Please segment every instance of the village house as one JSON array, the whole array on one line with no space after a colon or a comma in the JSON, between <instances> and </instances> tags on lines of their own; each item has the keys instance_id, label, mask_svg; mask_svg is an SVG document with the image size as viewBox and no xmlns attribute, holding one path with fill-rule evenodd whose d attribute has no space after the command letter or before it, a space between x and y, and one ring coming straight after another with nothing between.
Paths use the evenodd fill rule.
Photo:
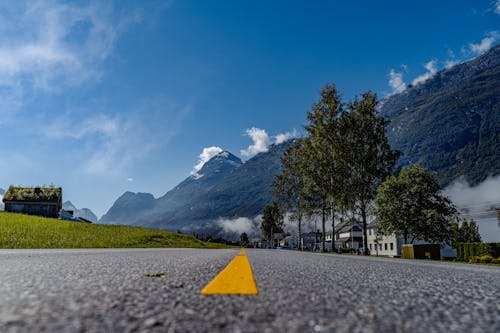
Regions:
<instances>
[{"instance_id":1,"label":"village house","mask_svg":"<svg viewBox=\"0 0 500 333\"><path fill-rule=\"evenodd\" d=\"M335 234L335 244L336 248L347 248L356 249L356 250L362 246L363 240L362 228L356 223L350 224L344 224L343 226L337 227L337 231Z\"/></svg>"},{"instance_id":2,"label":"village house","mask_svg":"<svg viewBox=\"0 0 500 333\"><path fill-rule=\"evenodd\" d=\"M3 198L3 200L5 207L5 211L19 213L49 217L58 218L62 207L62 188L58 187L18 187L10 186Z\"/></svg>"},{"instance_id":3,"label":"village house","mask_svg":"<svg viewBox=\"0 0 500 333\"><path fill-rule=\"evenodd\" d=\"M401 236L395 234L391 235L378 235L375 226L374 222L367 225L367 234L368 250L370 251L370 255L379 256L379 255L395 257L400 257L402 252L403 240Z\"/></svg>"}]
</instances>

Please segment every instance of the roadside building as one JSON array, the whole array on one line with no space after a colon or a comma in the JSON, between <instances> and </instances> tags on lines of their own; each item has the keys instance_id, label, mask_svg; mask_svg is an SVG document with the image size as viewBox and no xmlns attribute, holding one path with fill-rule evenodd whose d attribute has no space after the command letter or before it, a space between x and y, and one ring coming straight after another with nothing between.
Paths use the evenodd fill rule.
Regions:
<instances>
[{"instance_id":1,"label":"roadside building","mask_svg":"<svg viewBox=\"0 0 500 333\"><path fill-rule=\"evenodd\" d=\"M301 241L303 250L310 251L320 251L321 247L321 243L322 233L318 231L316 232L312 232L304 233L303 232Z\"/></svg>"},{"instance_id":2,"label":"roadside building","mask_svg":"<svg viewBox=\"0 0 500 333\"><path fill-rule=\"evenodd\" d=\"M57 218L62 208L62 188L58 187L18 187L10 186L2 200L5 206L5 211L19 213Z\"/></svg>"},{"instance_id":3,"label":"roadside building","mask_svg":"<svg viewBox=\"0 0 500 333\"><path fill-rule=\"evenodd\" d=\"M363 243L363 236L362 229L360 225L356 223L347 223L343 225L336 228L338 230L335 234L335 246L337 247L357 249L361 247Z\"/></svg>"},{"instance_id":4,"label":"roadside building","mask_svg":"<svg viewBox=\"0 0 500 333\"><path fill-rule=\"evenodd\" d=\"M386 256L396 257L400 257L402 253L403 240L401 236L395 234L391 235L378 235L376 230L375 223L371 223L367 225L367 233L368 249L371 255L377 256L381 255Z\"/></svg>"}]
</instances>

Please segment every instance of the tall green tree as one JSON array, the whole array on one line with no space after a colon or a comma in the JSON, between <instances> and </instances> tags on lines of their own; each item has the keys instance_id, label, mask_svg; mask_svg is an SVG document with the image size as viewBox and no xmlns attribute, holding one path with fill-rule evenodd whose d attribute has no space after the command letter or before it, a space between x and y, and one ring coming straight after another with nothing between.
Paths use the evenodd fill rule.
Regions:
<instances>
[{"instance_id":1,"label":"tall green tree","mask_svg":"<svg viewBox=\"0 0 500 333\"><path fill-rule=\"evenodd\" d=\"M308 123L305 128L309 135L305 150L308 154L308 159L311 166L307 174L317 189L319 195L321 204L323 233L322 248L325 249L325 232L326 208L330 208L332 235L335 235L335 209L338 203L342 203L345 192L345 168L340 157L343 149L342 141L343 139L343 128L339 126L339 119L345 114L344 105L338 92L334 84L328 84L320 91L320 99L312 105L311 110L307 114ZM334 237L332 237L332 249L335 249Z\"/></svg>"},{"instance_id":2,"label":"tall green tree","mask_svg":"<svg viewBox=\"0 0 500 333\"><path fill-rule=\"evenodd\" d=\"M433 175L421 166L416 165L411 167L403 169L398 176L391 176L378 187L373 209L377 222L377 230L383 234L391 234L395 233L402 234L405 244L409 244L418 239L430 242L442 242L451 240L452 222L456 215L457 210L450 200L442 194L439 185Z\"/></svg>"},{"instance_id":3,"label":"tall green tree","mask_svg":"<svg viewBox=\"0 0 500 333\"><path fill-rule=\"evenodd\" d=\"M275 196L290 215L290 219L297 221L298 227L298 248L302 251L302 224L304 217L311 213L311 199L306 178L304 176L304 165L307 163L306 156L303 152L303 140L296 140L291 146L287 147L281 159L281 174L276 175L273 183L273 187Z\"/></svg>"},{"instance_id":4,"label":"tall green tree","mask_svg":"<svg viewBox=\"0 0 500 333\"><path fill-rule=\"evenodd\" d=\"M261 227L261 231L264 239L268 241L272 240L273 234L276 233L282 233L283 231L284 219L283 212L282 212L278 201L275 200L269 204L264 207L262 220Z\"/></svg>"},{"instance_id":5,"label":"tall green tree","mask_svg":"<svg viewBox=\"0 0 500 333\"><path fill-rule=\"evenodd\" d=\"M343 141L342 148L344 165L348 167L349 173L347 177L349 190L356 212L360 214L363 230L363 248L367 250L367 220L368 210L375 197L377 185L393 173L394 166L400 154L398 151L392 150L388 141L385 129L388 121L378 115L377 106L378 102L376 94L369 92L362 94L360 99L355 99L349 106L349 113L343 117L343 126L347 130Z\"/></svg>"},{"instance_id":6,"label":"tall green tree","mask_svg":"<svg viewBox=\"0 0 500 333\"><path fill-rule=\"evenodd\" d=\"M465 242L481 242L482 240L476 223L472 218L468 221L464 217L461 221L458 219L454 220L451 225L451 244L454 248L456 245L456 243Z\"/></svg>"},{"instance_id":7,"label":"tall green tree","mask_svg":"<svg viewBox=\"0 0 500 333\"><path fill-rule=\"evenodd\" d=\"M247 247L250 243L248 236L245 232L241 234L240 235L240 240L239 242L240 246L245 247Z\"/></svg>"},{"instance_id":8,"label":"tall green tree","mask_svg":"<svg viewBox=\"0 0 500 333\"><path fill-rule=\"evenodd\" d=\"M310 200L310 208L309 215L316 217L319 212L321 216L321 228L322 226L321 248L322 252L326 252L326 224L328 205L328 197L323 184L324 174L322 174L322 165L319 159L311 137L302 138L303 144L301 154L303 154L303 160L307 162L303 164L302 172L305 184L305 190L308 194L308 200Z\"/></svg>"}]
</instances>

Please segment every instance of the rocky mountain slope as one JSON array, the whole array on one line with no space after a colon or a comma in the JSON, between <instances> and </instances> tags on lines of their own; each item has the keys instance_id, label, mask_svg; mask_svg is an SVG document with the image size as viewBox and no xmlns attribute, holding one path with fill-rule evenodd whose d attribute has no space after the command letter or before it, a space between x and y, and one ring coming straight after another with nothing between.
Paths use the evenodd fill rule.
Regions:
<instances>
[{"instance_id":1,"label":"rocky mountain slope","mask_svg":"<svg viewBox=\"0 0 500 333\"><path fill-rule=\"evenodd\" d=\"M477 184L489 176L500 173L500 45L497 45L484 54L472 60L441 71L426 81L413 87L409 87L401 93L391 96L382 102L381 114L392 121L387 131L392 147L404 152L400 162L402 166L418 163L435 172L441 184L445 186L462 176L472 184Z\"/></svg>"},{"instance_id":2,"label":"rocky mountain slope","mask_svg":"<svg viewBox=\"0 0 500 333\"><path fill-rule=\"evenodd\" d=\"M174 188L161 197L156 200L151 194L126 192L119 198L105 215L101 218L100 222L111 224L115 223L118 224L122 223L144 226L149 226L156 224L162 227L172 222L171 216L190 203L196 202L199 197L207 192L235 170L242 165L241 160L229 152L224 151L218 154L204 164L202 168L196 173L191 175Z\"/></svg>"}]
</instances>

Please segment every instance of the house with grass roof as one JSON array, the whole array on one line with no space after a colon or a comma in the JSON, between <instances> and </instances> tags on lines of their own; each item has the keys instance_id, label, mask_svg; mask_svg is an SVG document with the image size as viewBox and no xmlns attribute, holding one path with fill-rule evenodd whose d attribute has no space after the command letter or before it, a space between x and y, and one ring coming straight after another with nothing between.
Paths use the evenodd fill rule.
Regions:
<instances>
[{"instance_id":1,"label":"house with grass roof","mask_svg":"<svg viewBox=\"0 0 500 333\"><path fill-rule=\"evenodd\" d=\"M19 213L57 218L62 208L62 187L18 187L10 186L2 200L5 206L5 211Z\"/></svg>"}]
</instances>

